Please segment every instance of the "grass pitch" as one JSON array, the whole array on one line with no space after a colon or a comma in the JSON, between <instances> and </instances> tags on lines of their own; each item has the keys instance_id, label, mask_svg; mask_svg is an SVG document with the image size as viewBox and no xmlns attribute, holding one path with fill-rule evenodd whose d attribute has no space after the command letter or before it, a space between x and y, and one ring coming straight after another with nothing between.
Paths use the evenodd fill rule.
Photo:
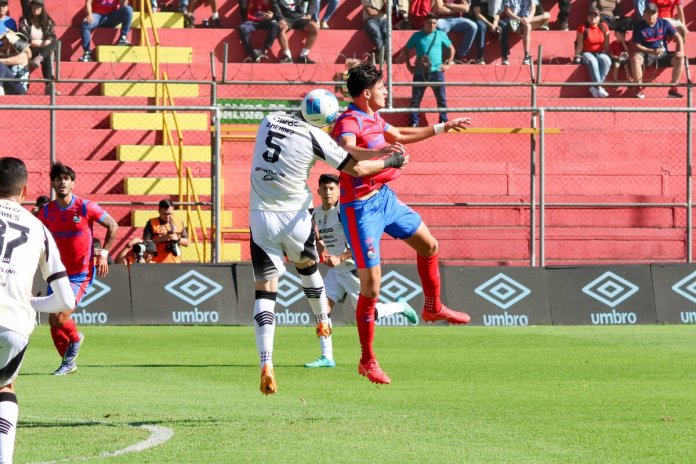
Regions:
<instances>
[{"instance_id":1,"label":"grass pitch","mask_svg":"<svg viewBox=\"0 0 696 464\"><path fill-rule=\"evenodd\" d=\"M375 386L357 374L358 344L355 327L338 327L333 334L337 368L308 370L301 365L319 355L313 328L277 328L274 358L279 392L266 398L258 390L259 372L253 332L251 327L82 327L86 337L76 374L62 378L47 375L60 364L45 326L36 329L17 384L20 418L15 455L15 463L79 462L96 463L665 463L696 463L696 447L692 446L696 429L696 326L550 327L508 328L454 327L376 328L376 347L380 363L393 380L392 386ZM173 430L174 436L162 444L139 451L152 435L142 424Z\"/></svg>"}]
</instances>

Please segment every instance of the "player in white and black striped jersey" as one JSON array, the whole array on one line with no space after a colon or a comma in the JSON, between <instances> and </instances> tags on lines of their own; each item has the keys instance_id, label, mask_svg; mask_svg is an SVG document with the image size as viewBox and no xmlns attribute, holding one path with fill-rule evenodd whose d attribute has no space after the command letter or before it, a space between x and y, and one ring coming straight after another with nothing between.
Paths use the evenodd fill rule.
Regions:
<instances>
[{"instance_id":1,"label":"player in white and black striped jersey","mask_svg":"<svg viewBox=\"0 0 696 464\"><path fill-rule=\"evenodd\" d=\"M252 161L250 207L251 253L255 284L254 324L256 341L261 367L261 390L265 395L276 393L276 385L272 359L275 325L275 304L279 277L285 270L284 255L293 263L301 277L304 290L317 321L317 336L329 336L328 305L321 276L316 268L319 259L315 244L315 235L308 209L312 203L312 194L306 182L312 167L318 160L358 177L376 173L387 167L401 167L408 159L401 144L394 144L379 150L356 148L348 152L338 146L327 133L307 123L299 116L283 113L274 113L265 117L259 125ZM381 156L390 155L383 159L369 159Z\"/></svg>"},{"instance_id":2,"label":"player in white and black striped jersey","mask_svg":"<svg viewBox=\"0 0 696 464\"><path fill-rule=\"evenodd\" d=\"M50 233L40 221L19 203L26 197L28 173L25 164L17 158L0 157L0 257L0 345L0 463L12 462L18 414L18 404L14 389L14 381L18 375L21 363L27 347L29 337L34 330L37 311L52 313L72 308L76 302L56 245ZM46 297L33 297L31 293L33 279L38 266L54 293Z\"/></svg>"}]
</instances>

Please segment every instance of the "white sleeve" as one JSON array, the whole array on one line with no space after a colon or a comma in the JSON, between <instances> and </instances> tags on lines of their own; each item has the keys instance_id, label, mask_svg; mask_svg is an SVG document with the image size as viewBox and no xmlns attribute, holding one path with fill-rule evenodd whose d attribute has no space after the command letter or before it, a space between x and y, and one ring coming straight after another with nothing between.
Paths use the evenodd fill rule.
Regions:
<instances>
[{"instance_id":1,"label":"white sleeve","mask_svg":"<svg viewBox=\"0 0 696 464\"><path fill-rule=\"evenodd\" d=\"M41 257L39 263L43 278L48 282L54 294L44 297L32 297L31 301L32 306L36 312L49 312L54 313L73 309L75 305L75 298L70 285L64 265L62 263L58 249L52 236L43 226L44 240L44 249Z\"/></svg>"},{"instance_id":2,"label":"white sleeve","mask_svg":"<svg viewBox=\"0 0 696 464\"><path fill-rule=\"evenodd\" d=\"M314 155L321 159L334 168L341 171L351 158L349 153L337 144L327 133L320 129L312 126L310 126L310 135L312 142Z\"/></svg>"}]
</instances>

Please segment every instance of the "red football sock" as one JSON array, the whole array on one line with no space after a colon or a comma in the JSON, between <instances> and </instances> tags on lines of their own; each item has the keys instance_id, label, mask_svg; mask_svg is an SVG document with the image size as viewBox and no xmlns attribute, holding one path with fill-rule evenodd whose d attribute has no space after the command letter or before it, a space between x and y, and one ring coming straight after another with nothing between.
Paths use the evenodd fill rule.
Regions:
<instances>
[{"instance_id":1,"label":"red football sock","mask_svg":"<svg viewBox=\"0 0 696 464\"><path fill-rule=\"evenodd\" d=\"M70 342L78 342L80 339L78 330L74 320L70 317L63 325L63 330L67 336Z\"/></svg>"},{"instance_id":2,"label":"red football sock","mask_svg":"<svg viewBox=\"0 0 696 464\"><path fill-rule=\"evenodd\" d=\"M61 357L64 357L67 348L70 341L67 335L64 331L62 326L51 326L50 330L53 341L56 348Z\"/></svg>"},{"instance_id":3,"label":"red football sock","mask_svg":"<svg viewBox=\"0 0 696 464\"><path fill-rule=\"evenodd\" d=\"M442 305L440 299L440 289L441 287L438 254L428 257L417 255L417 269L421 282L425 300L424 309L427 311L438 312Z\"/></svg>"},{"instance_id":4,"label":"red football sock","mask_svg":"<svg viewBox=\"0 0 696 464\"><path fill-rule=\"evenodd\" d=\"M363 363L375 358L372 344L374 336L375 319L374 317L375 309L378 299L376 298L368 298L360 294L358 300L356 311L356 319L358 331L362 352L362 356L360 362Z\"/></svg>"}]
</instances>

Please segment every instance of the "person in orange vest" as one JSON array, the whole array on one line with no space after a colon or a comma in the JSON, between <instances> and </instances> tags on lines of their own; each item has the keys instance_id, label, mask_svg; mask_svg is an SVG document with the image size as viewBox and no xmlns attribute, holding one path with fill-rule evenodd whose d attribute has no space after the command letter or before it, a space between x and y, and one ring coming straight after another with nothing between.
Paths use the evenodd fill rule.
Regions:
<instances>
[{"instance_id":1,"label":"person in orange vest","mask_svg":"<svg viewBox=\"0 0 696 464\"><path fill-rule=\"evenodd\" d=\"M187 232L183 222L173 215L174 210L173 203L168 198L160 201L158 206L159 216L150 219L144 228L143 237L144 241L153 241L157 248L157 254L153 257L152 262L161 263L178 263L182 262L181 253L182 255L181 247L190 245Z\"/></svg>"}]
</instances>

